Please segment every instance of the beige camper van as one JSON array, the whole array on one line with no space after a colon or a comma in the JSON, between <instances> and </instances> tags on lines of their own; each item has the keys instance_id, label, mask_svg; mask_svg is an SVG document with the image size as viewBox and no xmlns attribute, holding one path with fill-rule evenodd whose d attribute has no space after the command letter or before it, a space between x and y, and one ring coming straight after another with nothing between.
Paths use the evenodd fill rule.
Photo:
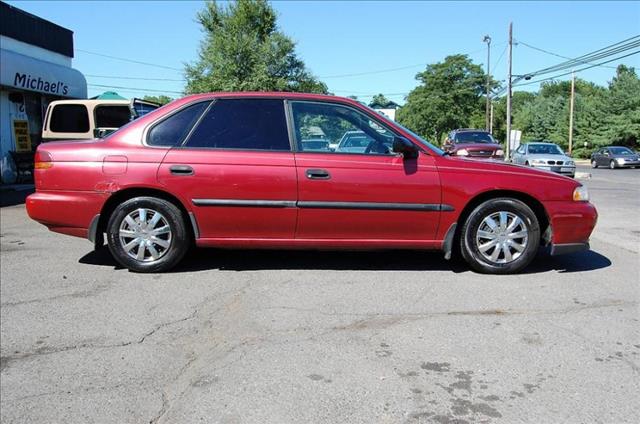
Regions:
<instances>
[{"instance_id":1,"label":"beige camper van","mask_svg":"<svg viewBox=\"0 0 640 424\"><path fill-rule=\"evenodd\" d=\"M158 108L157 104L138 99L108 100L94 99L96 100L65 100L53 101L48 105L44 121L42 135L43 142L59 140L79 140L101 138L140 116Z\"/></svg>"}]
</instances>

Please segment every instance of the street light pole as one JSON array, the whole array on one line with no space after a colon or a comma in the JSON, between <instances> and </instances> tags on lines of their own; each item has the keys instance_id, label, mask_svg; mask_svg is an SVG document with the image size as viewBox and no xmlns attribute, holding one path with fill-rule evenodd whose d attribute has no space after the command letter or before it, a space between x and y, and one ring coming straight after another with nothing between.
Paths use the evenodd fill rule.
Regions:
<instances>
[{"instance_id":1,"label":"street light pole","mask_svg":"<svg viewBox=\"0 0 640 424\"><path fill-rule=\"evenodd\" d=\"M576 73L572 72L571 88L570 107L569 131L568 148L568 152L570 156L572 154L573 142L573 135L574 115L575 81L575 74Z\"/></svg>"},{"instance_id":2,"label":"street light pole","mask_svg":"<svg viewBox=\"0 0 640 424\"><path fill-rule=\"evenodd\" d=\"M511 21L509 25L508 50L508 71L507 82L508 86L507 89L506 122L506 133L505 160L508 160L510 157L510 146L511 124L512 93L512 25Z\"/></svg>"},{"instance_id":3,"label":"street light pole","mask_svg":"<svg viewBox=\"0 0 640 424\"><path fill-rule=\"evenodd\" d=\"M491 132L490 113L490 52L491 38L489 35L485 35L482 41L487 43L487 64L486 87L486 110L485 114L486 122L486 130Z\"/></svg>"}]
</instances>

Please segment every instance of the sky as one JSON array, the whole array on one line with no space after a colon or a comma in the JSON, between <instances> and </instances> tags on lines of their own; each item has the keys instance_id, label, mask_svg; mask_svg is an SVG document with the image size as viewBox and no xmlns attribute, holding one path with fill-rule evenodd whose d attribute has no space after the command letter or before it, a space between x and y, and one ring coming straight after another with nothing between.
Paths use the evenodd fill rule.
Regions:
<instances>
[{"instance_id":1,"label":"sky","mask_svg":"<svg viewBox=\"0 0 640 424\"><path fill-rule=\"evenodd\" d=\"M506 80L507 72L506 52L509 22L513 22L513 39L561 56L576 57L640 34L640 2L586 1L560 2L506 2L334 1L272 1L278 15L279 28L296 41L298 53L312 73L327 84L330 92L343 96L354 95L367 102L375 93L382 93L401 104L407 93L418 84L414 76L428 64L442 61L447 55L465 53L476 63L486 68L487 45L482 41L484 34L491 37L491 74L498 80ZM87 77L89 97L111 89L127 97L161 94L179 98L184 87L183 72L184 64L193 62L197 57L202 33L195 19L196 14L205 4L201 1L8 1L8 3L74 31L75 55L72 65ZM565 61L558 57L535 50L522 44L513 47L513 74L522 75ZM611 80L619 63L640 68L640 53L610 64L580 72L577 76L604 86ZM152 66L108 58L100 55L113 56L156 65ZM538 90L538 84L531 84L521 89Z\"/></svg>"}]
</instances>

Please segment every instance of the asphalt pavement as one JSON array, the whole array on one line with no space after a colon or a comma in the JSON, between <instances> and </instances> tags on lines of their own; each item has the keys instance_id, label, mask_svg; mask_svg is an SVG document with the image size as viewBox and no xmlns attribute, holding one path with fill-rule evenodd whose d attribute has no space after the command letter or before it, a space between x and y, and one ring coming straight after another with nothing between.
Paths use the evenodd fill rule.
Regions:
<instances>
[{"instance_id":1,"label":"asphalt pavement","mask_svg":"<svg viewBox=\"0 0 640 424\"><path fill-rule=\"evenodd\" d=\"M589 252L551 258L543 252L522 275L488 276L470 272L461 261L445 261L439 252L315 252L195 250L175 273L136 275L116 266L106 248L94 253L88 241L55 234L27 218L23 204L0 209L0 422L5 423L563 423L636 423L640 414L640 316L638 307L640 271L640 170L583 169L593 177L585 180L600 215Z\"/></svg>"}]
</instances>

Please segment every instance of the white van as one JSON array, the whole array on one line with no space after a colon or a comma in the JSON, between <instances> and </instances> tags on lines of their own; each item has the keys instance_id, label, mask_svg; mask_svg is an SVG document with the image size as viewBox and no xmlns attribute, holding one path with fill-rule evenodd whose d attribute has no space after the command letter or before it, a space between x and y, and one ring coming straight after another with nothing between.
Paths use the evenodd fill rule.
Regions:
<instances>
[{"instance_id":1,"label":"white van","mask_svg":"<svg viewBox=\"0 0 640 424\"><path fill-rule=\"evenodd\" d=\"M59 140L81 140L99 138L103 137L131 121L159 107L157 104L138 99L126 100L97 100L65 100L53 101L48 105L43 125L42 136L43 142Z\"/></svg>"}]
</instances>

